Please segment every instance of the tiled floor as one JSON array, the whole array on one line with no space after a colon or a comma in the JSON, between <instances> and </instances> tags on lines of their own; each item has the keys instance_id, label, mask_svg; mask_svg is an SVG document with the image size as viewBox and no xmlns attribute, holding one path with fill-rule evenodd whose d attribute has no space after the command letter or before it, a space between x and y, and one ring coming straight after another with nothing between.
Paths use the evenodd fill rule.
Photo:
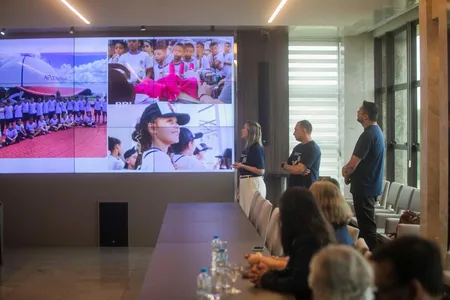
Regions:
<instances>
[{"instance_id":1,"label":"tiled floor","mask_svg":"<svg viewBox=\"0 0 450 300\"><path fill-rule=\"evenodd\" d=\"M134 300L138 298L141 286L146 273L153 249L149 248L28 248L24 249L6 249L4 258L5 264L1 270L0 300Z\"/></svg>"}]
</instances>

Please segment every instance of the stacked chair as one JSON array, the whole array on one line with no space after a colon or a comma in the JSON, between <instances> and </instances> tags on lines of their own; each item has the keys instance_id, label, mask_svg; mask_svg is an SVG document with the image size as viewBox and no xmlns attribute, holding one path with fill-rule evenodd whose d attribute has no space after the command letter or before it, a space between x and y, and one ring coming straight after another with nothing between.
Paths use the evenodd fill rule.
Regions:
<instances>
[{"instance_id":1,"label":"stacked chair","mask_svg":"<svg viewBox=\"0 0 450 300\"><path fill-rule=\"evenodd\" d=\"M400 219L404 211L409 210L417 213L420 212L420 189L408 186L404 186L402 183L384 181L383 188L383 193L379 198L379 204L375 209L375 220L377 224L377 229L378 237L381 242L386 242L391 240L394 236L398 237L413 234L418 234L420 225L412 224L406 224L400 223ZM353 217L350 222L352 226L357 227L358 223L356 217ZM348 200L349 205L354 209L353 201ZM349 229L353 239L354 231Z\"/></svg>"},{"instance_id":2,"label":"stacked chair","mask_svg":"<svg viewBox=\"0 0 450 300\"><path fill-rule=\"evenodd\" d=\"M255 193L250 204L249 219L256 229L258 233L265 241L266 246L272 255L278 256L282 256L283 252L281 244L279 222L279 209L275 208L272 213L273 206L271 202L261 196L259 192L255 192Z\"/></svg>"}]
</instances>

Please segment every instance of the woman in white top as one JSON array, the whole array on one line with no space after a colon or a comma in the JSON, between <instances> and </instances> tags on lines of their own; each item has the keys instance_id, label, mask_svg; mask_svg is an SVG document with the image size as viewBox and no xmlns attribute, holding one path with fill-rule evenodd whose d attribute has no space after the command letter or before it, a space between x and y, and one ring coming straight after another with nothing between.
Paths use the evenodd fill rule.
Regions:
<instances>
[{"instance_id":1,"label":"woman in white top","mask_svg":"<svg viewBox=\"0 0 450 300\"><path fill-rule=\"evenodd\" d=\"M171 151L174 153L172 157L173 163L176 169L181 170L205 170L206 168L198 158L194 154L196 149L195 140L203 137L203 133L197 133L193 134L188 128L180 128L179 142L171 146Z\"/></svg>"},{"instance_id":2,"label":"woman in white top","mask_svg":"<svg viewBox=\"0 0 450 300\"><path fill-rule=\"evenodd\" d=\"M158 102L148 106L144 111L132 135L132 139L137 143L136 148L138 151L138 155L135 166L143 171L148 172L173 172L175 169L171 159L168 154L168 150L171 144L179 143L180 125L186 125L190 120L189 114L176 113L171 105L167 102Z\"/></svg>"},{"instance_id":3,"label":"woman in white top","mask_svg":"<svg viewBox=\"0 0 450 300\"><path fill-rule=\"evenodd\" d=\"M125 162L119 157L122 156L122 149L121 142L119 139L112 137L108 137L108 149L109 153L108 158L108 170L123 170L125 165Z\"/></svg>"}]
</instances>

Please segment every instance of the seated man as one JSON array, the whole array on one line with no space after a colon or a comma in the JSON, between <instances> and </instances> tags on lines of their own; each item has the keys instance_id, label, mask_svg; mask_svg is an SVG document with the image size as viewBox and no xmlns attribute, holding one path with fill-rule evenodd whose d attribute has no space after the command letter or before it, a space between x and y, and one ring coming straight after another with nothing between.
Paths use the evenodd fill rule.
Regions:
<instances>
[{"instance_id":1,"label":"seated man","mask_svg":"<svg viewBox=\"0 0 450 300\"><path fill-rule=\"evenodd\" d=\"M397 300L407 299L424 300L442 299L444 290L443 277L443 269L440 250L434 242L417 236L404 236L393 241L379 246L372 254L371 258L374 266L376 293L376 299Z\"/></svg>"}]
</instances>

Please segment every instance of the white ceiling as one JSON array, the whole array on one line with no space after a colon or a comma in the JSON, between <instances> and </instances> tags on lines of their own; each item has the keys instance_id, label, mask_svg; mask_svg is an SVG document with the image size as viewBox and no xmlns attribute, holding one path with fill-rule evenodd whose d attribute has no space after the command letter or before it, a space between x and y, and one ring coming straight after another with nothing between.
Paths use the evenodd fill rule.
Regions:
<instances>
[{"instance_id":1,"label":"white ceiling","mask_svg":"<svg viewBox=\"0 0 450 300\"><path fill-rule=\"evenodd\" d=\"M203 26L207 25L224 26L265 26L274 9L278 4L280 0L162 0L158 1L152 0L67 0L90 21L92 27L125 26ZM388 4L392 0L289 0L272 25L321 26L350 26L369 16L376 10ZM0 28L54 28L87 26L73 14L58 0L0 0L3 9L0 10Z\"/></svg>"}]
</instances>

